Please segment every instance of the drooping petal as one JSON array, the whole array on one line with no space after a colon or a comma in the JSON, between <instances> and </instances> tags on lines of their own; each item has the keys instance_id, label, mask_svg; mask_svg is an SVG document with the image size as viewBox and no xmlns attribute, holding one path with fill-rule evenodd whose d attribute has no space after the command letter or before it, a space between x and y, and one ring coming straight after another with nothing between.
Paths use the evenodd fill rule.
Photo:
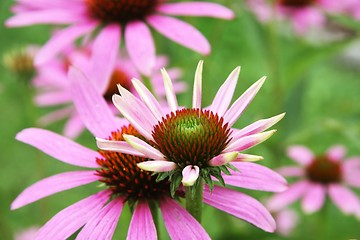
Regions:
<instances>
[{"instance_id":1,"label":"drooping petal","mask_svg":"<svg viewBox=\"0 0 360 240\"><path fill-rule=\"evenodd\" d=\"M287 156L294 160L298 163L302 165L308 165L314 158L314 156L310 149L306 148L308 147L297 145L293 145L287 149Z\"/></svg>"},{"instance_id":2,"label":"drooping petal","mask_svg":"<svg viewBox=\"0 0 360 240\"><path fill-rule=\"evenodd\" d=\"M283 176L288 177L297 177L304 176L305 172L303 168L299 167L294 167L288 166L286 167L282 167L278 169L276 169L277 172Z\"/></svg>"},{"instance_id":3,"label":"drooping petal","mask_svg":"<svg viewBox=\"0 0 360 240\"><path fill-rule=\"evenodd\" d=\"M142 153L136 150L129 144L125 141L119 141L109 140L98 138L96 138L97 147L103 150L109 151L120 152L124 154L129 154L141 157L145 157L146 156Z\"/></svg>"},{"instance_id":4,"label":"drooping petal","mask_svg":"<svg viewBox=\"0 0 360 240\"><path fill-rule=\"evenodd\" d=\"M329 195L334 204L345 214L355 214L360 217L360 201L357 195L349 189L339 184L330 184L328 188Z\"/></svg>"},{"instance_id":5,"label":"drooping petal","mask_svg":"<svg viewBox=\"0 0 360 240\"><path fill-rule=\"evenodd\" d=\"M173 3L163 4L156 10L159 12L171 15L182 16L197 16L210 17L227 19L231 19L235 16L233 12L229 9L219 4L207 2L184 2L180 3Z\"/></svg>"},{"instance_id":6,"label":"drooping petal","mask_svg":"<svg viewBox=\"0 0 360 240\"><path fill-rule=\"evenodd\" d=\"M235 160L237 158L238 154L238 152L234 151L236 152L229 152L221 154L211 159L208 163L211 166L220 166L228 163Z\"/></svg>"},{"instance_id":7,"label":"drooping petal","mask_svg":"<svg viewBox=\"0 0 360 240\"><path fill-rule=\"evenodd\" d=\"M151 33L149 29L145 23L141 21L133 21L126 24L125 31L125 42L127 51L132 61L135 65L137 69L139 69L141 73L147 76L151 75L154 69L155 61L155 45Z\"/></svg>"},{"instance_id":8,"label":"drooping petal","mask_svg":"<svg viewBox=\"0 0 360 240\"><path fill-rule=\"evenodd\" d=\"M100 166L96 162L96 158L101 158L101 155L95 151L89 149L64 137L50 131L42 129L33 128L29 128L23 130L16 135L16 139L23 142L35 147L56 159L72 165L92 168L96 168Z\"/></svg>"},{"instance_id":9,"label":"drooping petal","mask_svg":"<svg viewBox=\"0 0 360 240\"><path fill-rule=\"evenodd\" d=\"M76 239L79 240L95 239L98 240L111 240L118 222L120 216L123 208L124 203L124 198L118 197L110 202L94 215L86 224L82 229L78 235Z\"/></svg>"},{"instance_id":10,"label":"drooping petal","mask_svg":"<svg viewBox=\"0 0 360 240\"><path fill-rule=\"evenodd\" d=\"M163 78L166 95L167 101L171 111L175 112L178 108L178 103L176 97L176 95L173 88L172 82L169 75L168 74L165 69L161 69L162 76Z\"/></svg>"},{"instance_id":11,"label":"drooping petal","mask_svg":"<svg viewBox=\"0 0 360 240\"><path fill-rule=\"evenodd\" d=\"M170 17L158 15L152 15L146 19L148 23L160 33L165 36L174 41L182 45L202 54L206 55L210 53L210 45L204 36L196 29L192 26L180 20Z\"/></svg>"},{"instance_id":12,"label":"drooping petal","mask_svg":"<svg viewBox=\"0 0 360 240\"><path fill-rule=\"evenodd\" d=\"M156 240L157 238L157 234L155 226L151 212L148 203L145 201L139 201L136 207L132 218L130 224L127 236L127 240L136 240L140 239L147 240Z\"/></svg>"},{"instance_id":13,"label":"drooping petal","mask_svg":"<svg viewBox=\"0 0 360 240\"><path fill-rule=\"evenodd\" d=\"M255 163L247 162L232 162L231 164L236 167L239 171L230 170L231 175L224 175L223 173L223 178L226 184L227 184L239 187L257 190L276 192L281 192L287 189L287 183L285 179L280 175L272 170L264 166Z\"/></svg>"},{"instance_id":14,"label":"drooping petal","mask_svg":"<svg viewBox=\"0 0 360 240\"><path fill-rule=\"evenodd\" d=\"M302 196L307 189L307 188L309 184L307 181L299 181L289 186L288 190L285 191L280 193L275 194L274 196L269 199L267 206L270 211L272 211L276 212L287 207L289 205L294 202Z\"/></svg>"},{"instance_id":15,"label":"drooping petal","mask_svg":"<svg viewBox=\"0 0 360 240\"><path fill-rule=\"evenodd\" d=\"M136 165L141 169L148 171L157 172L165 172L170 171L176 169L177 166L176 163L168 161L147 161L139 163Z\"/></svg>"},{"instance_id":16,"label":"drooping petal","mask_svg":"<svg viewBox=\"0 0 360 240\"><path fill-rule=\"evenodd\" d=\"M16 209L31 203L43 198L65 190L88 184L95 181L99 180L99 177L94 174L94 171L75 171L73 172L67 172L55 175L44 179L39 181L27 188L15 199L11 205L12 210Z\"/></svg>"},{"instance_id":17,"label":"drooping petal","mask_svg":"<svg viewBox=\"0 0 360 240\"><path fill-rule=\"evenodd\" d=\"M118 54L118 50L120 46L121 30L118 24L111 24L104 27L95 39L92 48L91 56L90 61L90 70L91 72L89 76L93 80L95 85L100 93L104 93L110 81L111 76L115 68L116 61Z\"/></svg>"},{"instance_id":18,"label":"drooping petal","mask_svg":"<svg viewBox=\"0 0 360 240\"><path fill-rule=\"evenodd\" d=\"M325 199L326 194L326 190L324 186L320 184L312 183L308 185L308 187L304 194L302 201L302 207L304 212L307 213L312 213L317 211L323 206Z\"/></svg>"},{"instance_id":19,"label":"drooping petal","mask_svg":"<svg viewBox=\"0 0 360 240\"><path fill-rule=\"evenodd\" d=\"M73 139L77 137L85 130L85 126L79 115L76 113L74 113L68 120L65 125L64 128L63 133L65 137Z\"/></svg>"},{"instance_id":20,"label":"drooping petal","mask_svg":"<svg viewBox=\"0 0 360 240\"><path fill-rule=\"evenodd\" d=\"M276 218L277 227L276 231L280 233L281 235L286 236L290 235L291 233L294 229L299 221L299 218L295 211L294 211L290 209L286 209L276 213L275 220Z\"/></svg>"},{"instance_id":21,"label":"drooping petal","mask_svg":"<svg viewBox=\"0 0 360 240\"><path fill-rule=\"evenodd\" d=\"M262 86L265 81L266 77L262 77L261 79L256 82L245 91L232 105L229 110L225 112L224 118L224 122L228 122L230 127L231 126L235 123L242 113L250 103L253 99Z\"/></svg>"},{"instance_id":22,"label":"drooping petal","mask_svg":"<svg viewBox=\"0 0 360 240\"><path fill-rule=\"evenodd\" d=\"M339 161L344 159L346 152L346 148L344 146L340 145L337 145L333 146L328 150L326 154L330 159L334 161Z\"/></svg>"},{"instance_id":23,"label":"drooping petal","mask_svg":"<svg viewBox=\"0 0 360 240\"><path fill-rule=\"evenodd\" d=\"M184 209L175 201L168 197L164 197L160 202L160 207L166 228L169 234L171 239L194 239L201 240L210 239L210 238L199 222L198 222Z\"/></svg>"},{"instance_id":24,"label":"drooping petal","mask_svg":"<svg viewBox=\"0 0 360 240\"><path fill-rule=\"evenodd\" d=\"M205 186L204 195L204 202L212 206L230 214L246 221L265 231L269 232L273 232L276 227L275 221L267 209L259 202L253 198L247 195L240 192L229 189L223 188L224 187L215 186L211 193L209 188Z\"/></svg>"},{"instance_id":25,"label":"drooping petal","mask_svg":"<svg viewBox=\"0 0 360 240\"><path fill-rule=\"evenodd\" d=\"M247 154L238 153L237 157L232 161L237 162L255 162L257 161L265 159L262 156Z\"/></svg>"},{"instance_id":26,"label":"drooping petal","mask_svg":"<svg viewBox=\"0 0 360 240\"><path fill-rule=\"evenodd\" d=\"M51 239L66 239L69 237L80 228L92 217L100 211L103 206L109 198L110 193L106 190L93 195L78 202L66 208L58 213L42 227L36 235L36 239L42 240Z\"/></svg>"},{"instance_id":27,"label":"drooping petal","mask_svg":"<svg viewBox=\"0 0 360 240\"><path fill-rule=\"evenodd\" d=\"M276 131L277 130L272 130L268 131L251 135L243 137L231 143L225 148L224 152L239 151L243 151L252 147L265 141L273 135Z\"/></svg>"},{"instance_id":28,"label":"drooping petal","mask_svg":"<svg viewBox=\"0 0 360 240\"><path fill-rule=\"evenodd\" d=\"M239 76L241 68L237 66L230 74L226 80L219 89L210 107L210 110L216 113L220 116L223 116L224 114L227 110L232 99L236 86Z\"/></svg>"},{"instance_id":29,"label":"drooping petal","mask_svg":"<svg viewBox=\"0 0 360 240\"><path fill-rule=\"evenodd\" d=\"M123 134L123 136L126 142L127 142L134 148L145 155L146 157L157 160L165 160L165 158L163 154L158 150L153 147L144 141L136 137L131 135Z\"/></svg>"},{"instance_id":30,"label":"drooping petal","mask_svg":"<svg viewBox=\"0 0 360 240\"><path fill-rule=\"evenodd\" d=\"M55 33L52 37L41 49L38 53L35 58L35 65L39 66L43 64L48 61L55 56L61 51L68 46L78 38L83 35L92 31L96 27L96 23L89 23L85 24L81 24L73 25L67 28L61 30Z\"/></svg>"},{"instance_id":31,"label":"drooping petal","mask_svg":"<svg viewBox=\"0 0 360 240\"><path fill-rule=\"evenodd\" d=\"M69 92L60 90L61 91L54 91L46 92L38 94L35 98L35 101L36 105L41 106L50 106L68 103L71 102L71 96Z\"/></svg>"},{"instance_id":32,"label":"drooping petal","mask_svg":"<svg viewBox=\"0 0 360 240\"><path fill-rule=\"evenodd\" d=\"M115 131L122 126L117 126L116 120L114 115L110 109L106 101L100 93L94 86L90 80L78 69L71 67L69 71L69 78L72 82L72 88L73 99L76 109L79 114L81 119L94 136L99 137L109 137L113 131Z\"/></svg>"},{"instance_id":33,"label":"drooping petal","mask_svg":"<svg viewBox=\"0 0 360 240\"><path fill-rule=\"evenodd\" d=\"M197 179L198 179L200 171L199 167L195 165L187 165L182 171L182 184L185 186L193 186Z\"/></svg>"},{"instance_id":34,"label":"drooping petal","mask_svg":"<svg viewBox=\"0 0 360 240\"><path fill-rule=\"evenodd\" d=\"M200 60L197 67L195 74L193 91L192 108L201 108L202 89L202 76L203 66L203 62L204 61Z\"/></svg>"}]
</instances>

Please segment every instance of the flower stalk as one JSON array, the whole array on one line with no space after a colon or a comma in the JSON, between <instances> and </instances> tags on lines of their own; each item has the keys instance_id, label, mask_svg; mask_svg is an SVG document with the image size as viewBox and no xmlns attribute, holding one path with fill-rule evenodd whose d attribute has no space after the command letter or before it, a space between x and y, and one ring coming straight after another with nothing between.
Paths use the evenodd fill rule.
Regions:
<instances>
[{"instance_id":1,"label":"flower stalk","mask_svg":"<svg viewBox=\"0 0 360 240\"><path fill-rule=\"evenodd\" d=\"M185 191L186 197L186 208L189 213L200 223L201 222L202 212L203 193L204 189L204 182L202 178L199 178L193 186L186 187L186 193Z\"/></svg>"}]
</instances>

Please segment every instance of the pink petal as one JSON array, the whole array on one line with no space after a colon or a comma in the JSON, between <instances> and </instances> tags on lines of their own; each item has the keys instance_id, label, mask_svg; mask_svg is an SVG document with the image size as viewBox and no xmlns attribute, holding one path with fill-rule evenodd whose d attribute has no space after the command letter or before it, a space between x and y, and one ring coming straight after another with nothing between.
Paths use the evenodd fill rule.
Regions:
<instances>
[{"instance_id":1,"label":"pink petal","mask_svg":"<svg viewBox=\"0 0 360 240\"><path fill-rule=\"evenodd\" d=\"M40 199L62 191L66 190L80 186L99 180L99 177L94 174L94 171L76 171L72 172L67 172L55 175L44 179L37 182L24 190L14 201L11 206L12 210L19 208L28 204L36 201Z\"/></svg>"},{"instance_id":2,"label":"pink petal","mask_svg":"<svg viewBox=\"0 0 360 240\"><path fill-rule=\"evenodd\" d=\"M78 69L71 67L69 71L69 78L72 82L72 91L74 103L79 114L86 127L91 131L94 136L103 138L111 136L111 132L115 131L121 127L117 125L114 115L108 106L107 102L100 93L95 88L86 76Z\"/></svg>"},{"instance_id":3,"label":"pink petal","mask_svg":"<svg viewBox=\"0 0 360 240\"><path fill-rule=\"evenodd\" d=\"M142 157L144 157L146 156L142 153L134 149L131 145L124 141L115 141L98 138L97 139L96 137L97 145L100 149L109 151L120 152L124 154L129 154Z\"/></svg>"},{"instance_id":4,"label":"pink petal","mask_svg":"<svg viewBox=\"0 0 360 240\"><path fill-rule=\"evenodd\" d=\"M230 19L234 18L234 12L229 9L221 5L215 3L205 2L183 2L181 3L173 3L163 4L156 10L159 12L171 15L184 16L193 16L212 17L217 18Z\"/></svg>"},{"instance_id":5,"label":"pink petal","mask_svg":"<svg viewBox=\"0 0 360 240\"><path fill-rule=\"evenodd\" d=\"M223 175L225 183L231 185L243 188L265 191L278 192L282 192L288 188L286 180L281 176L277 173L270 169L264 166L249 162L232 162L231 164L240 170L237 171L230 170L231 175Z\"/></svg>"},{"instance_id":6,"label":"pink petal","mask_svg":"<svg viewBox=\"0 0 360 240\"><path fill-rule=\"evenodd\" d=\"M330 159L334 161L339 161L344 159L346 152L346 148L344 146L340 145L337 145L333 146L328 150L326 154Z\"/></svg>"},{"instance_id":7,"label":"pink petal","mask_svg":"<svg viewBox=\"0 0 360 240\"><path fill-rule=\"evenodd\" d=\"M304 146L297 145L293 145L287 149L287 153L288 157L289 157L297 162L301 165L307 165L311 163L314 158L314 156L311 150Z\"/></svg>"},{"instance_id":8,"label":"pink petal","mask_svg":"<svg viewBox=\"0 0 360 240\"><path fill-rule=\"evenodd\" d=\"M182 45L200 53L206 55L210 53L210 46L208 42L204 36L197 30L192 26L184 22L177 19L165 16L157 15L152 15L146 19L148 23L160 33L165 36L174 41Z\"/></svg>"},{"instance_id":9,"label":"pink petal","mask_svg":"<svg viewBox=\"0 0 360 240\"><path fill-rule=\"evenodd\" d=\"M259 202L253 198L243 193L221 187L216 186L211 193L207 186L204 191L204 202L220 210L228 213L234 216L244 220L268 232L274 232L276 225L275 221L267 209Z\"/></svg>"},{"instance_id":10,"label":"pink petal","mask_svg":"<svg viewBox=\"0 0 360 240\"><path fill-rule=\"evenodd\" d=\"M118 54L118 50L120 46L120 38L121 34L119 25L112 24L108 25L103 29L101 31L94 41L92 48L92 55L90 60L91 72L90 77L95 80L95 85L98 91L102 93L106 91L106 87L107 87L110 81L111 76L115 68L116 60Z\"/></svg>"},{"instance_id":11,"label":"pink petal","mask_svg":"<svg viewBox=\"0 0 360 240\"><path fill-rule=\"evenodd\" d=\"M210 110L216 113L220 116L223 116L226 111L228 108L233 96L238 79L240 72L241 68L237 66L230 74L226 80L219 89L210 107Z\"/></svg>"},{"instance_id":12,"label":"pink petal","mask_svg":"<svg viewBox=\"0 0 360 240\"><path fill-rule=\"evenodd\" d=\"M144 22L140 21L134 21L126 24L125 33L125 42L127 51L132 61L140 72L147 76L151 75L154 69L155 61L155 47L152 36L150 30Z\"/></svg>"},{"instance_id":13,"label":"pink petal","mask_svg":"<svg viewBox=\"0 0 360 240\"><path fill-rule=\"evenodd\" d=\"M162 76L163 78L166 97L169 107L172 112L175 112L178 108L178 104L175 92L173 88L172 79L171 81L170 77L165 69L161 69Z\"/></svg>"},{"instance_id":14,"label":"pink petal","mask_svg":"<svg viewBox=\"0 0 360 240\"><path fill-rule=\"evenodd\" d=\"M289 167L282 167L276 170L277 172L283 176L288 177L297 177L304 176L305 174L304 169L300 167L293 167L287 166Z\"/></svg>"},{"instance_id":15,"label":"pink petal","mask_svg":"<svg viewBox=\"0 0 360 240\"><path fill-rule=\"evenodd\" d=\"M124 199L120 197L111 201L91 218L82 229L78 235L76 239L83 240L89 239L104 240L111 240L118 222L120 216L123 208L124 203L123 205Z\"/></svg>"},{"instance_id":16,"label":"pink petal","mask_svg":"<svg viewBox=\"0 0 360 240\"><path fill-rule=\"evenodd\" d=\"M225 112L224 118L224 122L228 122L230 127L231 126L235 123L242 113L250 103L253 99L262 86L266 78L264 77L263 77L251 86L233 103L229 110Z\"/></svg>"},{"instance_id":17,"label":"pink petal","mask_svg":"<svg viewBox=\"0 0 360 240\"><path fill-rule=\"evenodd\" d=\"M305 191L302 202L302 207L304 212L307 213L312 213L317 211L323 206L325 199L326 194L326 190L324 186L320 184L312 183L307 187L306 193Z\"/></svg>"},{"instance_id":18,"label":"pink petal","mask_svg":"<svg viewBox=\"0 0 360 240\"><path fill-rule=\"evenodd\" d=\"M208 165L213 166L220 166L231 162L238 158L238 152L234 151L236 152L228 152L220 154L216 156L210 160L208 161ZM240 159L244 160L245 155L241 155L240 158Z\"/></svg>"},{"instance_id":19,"label":"pink petal","mask_svg":"<svg viewBox=\"0 0 360 240\"><path fill-rule=\"evenodd\" d=\"M184 209L175 201L168 197L164 197L160 202L160 207L166 228L169 234L171 239L177 240L182 239L194 239L201 240L210 239L210 238L199 222L198 222Z\"/></svg>"},{"instance_id":20,"label":"pink petal","mask_svg":"<svg viewBox=\"0 0 360 240\"><path fill-rule=\"evenodd\" d=\"M309 184L307 181L299 181L289 186L288 190L285 191L280 193L275 194L274 196L269 199L267 206L270 211L272 211L276 212L287 207L289 205L294 202L302 196L306 191Z\"/></svg>"},{"instance_id":21,"label":"pink petal","mask_svg":"<svg viewBox=\"0 0 360 240\"><path fill-rule=\"evenodd\" d=\"M243 137L232 142L225 148L224 152L241 151L243 151L255 146L256 145L261 143L265 141L273 135L276 131L277 130L270 130L270 131L259 133Z\"/></svg>"},{"instance_id":22,"label":"pink petal","mask_svg":"<svg viewBox=\"0 0 360 240\"><path fill-rule=\"evenodd\" d=\"M193 186L197 179L198 179L200 171L199 167L195 165L194 166L190 165L187 165L182 171L182 184L185 186Z\"/></svg>"},{"instance_id":23,"label":"pink petal","mask_svg":"<svg viewBox=\"0 0 360 240\"><path fill-rule=\"evenodd\" d=\"M86 223L86 222L100 211L109 198L109 191L102 191L78 202L70 206L63 210L58 213L40 229L35 239L43 240L50 239L66 239L69 237Z\"/></svg>"},{"instance_id":24,"label":"pink petal","mask_svg":"<svg viewBox=\"0 0 360 240\"><path fill-rule=\"evenodd\" d=\"M138 167L146 171L159 172L167 172L176 169L177 165L176 163L168 161L164 161L158 160L160 161L145 161L137 164Z\"/></svg>"},{"instance_id":25,"label":"pink petal","mask_svg":"<svg viewBox=\"0 0 360 240\"><path fill-rule=\"evenodd\" d=\"M345 214L355 214L360 217L360 201L357 195L349 189L339 184L330 184L328 188L329 195L334 204Z\"/></svg>"},{"instance_id":26,"label":"pink petal","mask_svg":"<svg viewBox=\"0 0 360 240\"><path fill-rule=\"evenodd\" d=\"M144 154L146 157L157 160L165 160L165 158L163 154L158 150L139 138L136 137L131 135L123 134L124 139L135 149Z\"/></svg>"},{"instance_id":27,"label":"pink petal","mask_svg":"<svg viewBox=\"0 0 360 240\"><path fill-rule=\"evenodd\" d=\"M92 31L96 27L96 23L88 23L86 24L82 24L74 25L59 31L44 45L38 53L35 58L35 65L39 66L43 64L48 61L81 36Z\"/></svg>"},{"instance_id":28,"label":"pink petal","mask_svg":"<svg viewBox=\"0 0 360 240\"><path fill-rule=\"evenodd\" d=\"M73 139L79 136L85 129L85 127L82 120L80 118L76 111L68 120L65 125L63 133L65 137L67 137Z\"/></svg>"},{"instance_id":29,"label":"pink petal","mask_svg":"<svg viewBox=\"0 0 360 240\"><path fill-rule=\"evenodd\" d=\"M49 106L63 104L71 102L71 96L69 92L60 90L62 91L55 91L38 94L35 98L35 103L39 106Z\"/></svg>"},{"instance_id":30,"label":"pink petal","mask_svg":"<svg viewBox=\"0 0 360 240\"><path fill-rule=\"evenodd\" d=\"M29 128L21 131L16 135L16 139L23 142L35 147L56 159L72 165L92 168L96 168L100 166L96 162L96 158L101 158L100 154L68 139L50 131L46 130L33 128Z\"/></svg>"},{"instance_id":31,"label":"pink petal","mask_svg":"<svg viewBox=\"0 0 360 240\"><path fill-rule=\"evenodd\" d=\"M197 66L197 68L195 74L193 91L192 108L201 108L202 90L202 76L203 66L203 62L204 61L200 60Z\"/></svg>"},{"instance_id":32,"label":"pink petal","mask_svg":"<svg viewBox=\"0 0 360 240\"><path fill-rule=\"evenodd\" d=\"M37 122L40 126L45 126L49 124L59 120L70 116L73 111L73 106L68 107L64 108L52 112L39 118Z\"/></svg>"},{"instance_id":33,"label":"pink petal","mask_svg":"<svg viewBox=\"0 0 360 240\"><path fill-rule=\"evenodd\" d=\"M285 209L277 213L275 217L277 225L277 233L278 231L281 235L286 236L290 235L293 230L294 230L296 226L299 221L299 218L295 211L289 209Z\"/></svg>"},{"instance_id":34,"label":"pink petal","mask_svg":"<svg viewBox=\"0 0 360 240\"><path fill-rule=\"evenodd\" d=\"M139 201L136 207L132 218L130 224L127 236L127 240L149 239L157 239L157 234L155 226L151 212L148 203L145 201Z\"/></svg>"}]
</instances>

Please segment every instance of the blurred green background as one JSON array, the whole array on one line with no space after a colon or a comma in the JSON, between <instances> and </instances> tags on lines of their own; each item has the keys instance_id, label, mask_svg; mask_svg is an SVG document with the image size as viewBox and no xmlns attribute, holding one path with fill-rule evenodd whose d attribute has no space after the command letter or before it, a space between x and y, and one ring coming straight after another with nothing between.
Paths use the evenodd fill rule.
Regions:
<instances>
[{"instance_id":1,"label":"blurred green background","mask_svg":"<svg viewBox=\"0 0 360 240\"><path fill-rule=\"evenodd\" d=\"M360 40L360 31L351 24L347 27L354 33L351 37L333 42L311 43L303 38L292 35L280 25L261 25L252 14L247 11L242 0L218 0L235 11L237 17L232 21L204 18L183 18L202 32L208 39L212 47L212 53L208 56L201 56L172 42L155 32L158 53L167 54L170 58L170 66L182 68L184 73L182 79L189 83L189 91L179 96L180 102L185 105L191 104L191 86L196 65L200 59L204 59L203 106L210 104L218 88L236 66L241 65L242 69L235 96L238 96L254 82L264 75L268 76L267 82L237 123L238 128L261 118L269 117L287 111L286 118L274 127L279 131L265 143L250 150L249 153L265 156L262 164L272 167L293 163L285 156L285 148L292 144L304 144L320 155L332 144L344 144L348 149L348 156L360 155L360 46L355 53L356 39ZM41 226L56 213L67 206L97 191L96 183L56 194L14 211L9 210L11 203L19 193L31 184L45 177L67 170L75 170L75 167L58 162L35 149L15 140L16 133L27 127L36 127L36 120L52 109L33 106L33 90L28 79L11 72L0 64L0 147L1 170L0 179L0 239L12 239L15 233L31 226ZM302 213L297 202L293 207L299 214L300 223L291 235L285 238L277 234L266 233L240 220L205 205L203 225L213 239L360 239L359 221L352 216L345 216L330 202L319 212L308 216ZM0 51L2 55L13 49L23 47L29 44L43 44L48 38L51 29L47 26L7 29L1 24L0 29ZM129 222L129 211L125 210L117 227L115 239L125 239ZM0 4L0 17L1 23L11 15L9 9L14 1L2 0ZM83 144L95 149L95 141L89 133L85 133L77 140ZM251 191L243 191L263 201L272 194L270 193ZM61 132L64 121L48 127L53 131ZM164 227L161 234L164 239L168 238ZM348 51L354 53L350 57Z\"/></svg>"}]
</instances>

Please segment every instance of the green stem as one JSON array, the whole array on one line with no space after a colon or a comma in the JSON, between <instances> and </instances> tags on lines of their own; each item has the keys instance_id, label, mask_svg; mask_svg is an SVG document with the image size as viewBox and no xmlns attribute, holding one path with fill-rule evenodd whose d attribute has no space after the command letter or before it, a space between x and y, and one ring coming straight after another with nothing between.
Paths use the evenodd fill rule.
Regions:
<instances>
[{"instance_id":1,"label":"green stem","mask_svg":"<svg viewBox=\"0 0 360 240\"><path fill-rule=\"evenodd\" d=\"M197 183L190 187L186 187L186 208L189 213L199 222L201 222L202 211L203 193L204 183L203 179L198 179Z\"/></svg>"},{"instance_id":2,"label":"green stem","mask_svg":"<svg viewBox=\"0 0 360 240\"><path fill-rule=\"evenodd\" d=\"M160 233L159 218L159 214L158 207L155 201L151 200L149 201L148 201L152 215L154 223L156 228L158 238L159 240Z\"/></svg>"}]
</instances>

